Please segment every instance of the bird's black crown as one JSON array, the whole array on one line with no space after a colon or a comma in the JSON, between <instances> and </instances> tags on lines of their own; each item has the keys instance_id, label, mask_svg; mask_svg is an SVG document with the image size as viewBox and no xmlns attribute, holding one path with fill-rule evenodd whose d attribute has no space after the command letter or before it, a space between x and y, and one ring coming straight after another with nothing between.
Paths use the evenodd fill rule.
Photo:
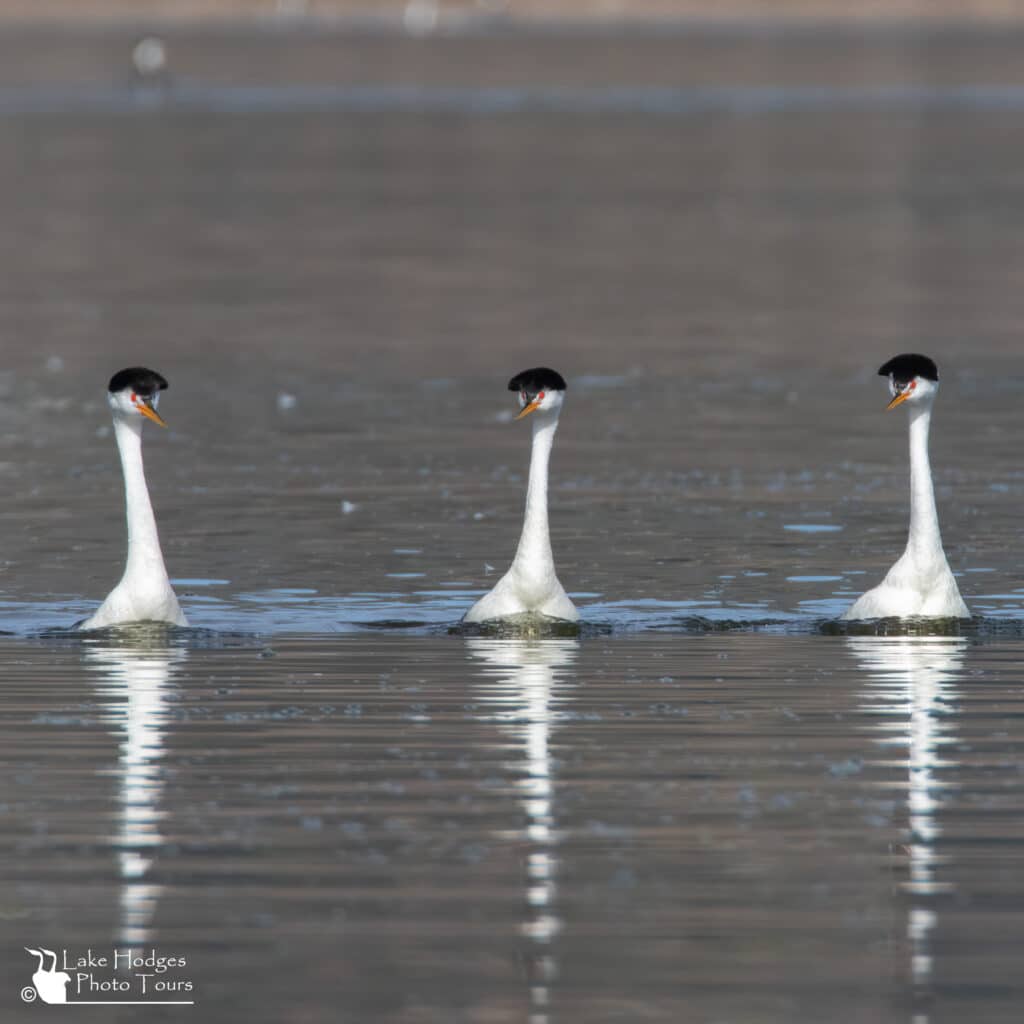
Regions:
<instances>
[{"instance_id":1,"label":"bird's black crown","mask_svg":"<svg viewBox=\"0 0 1024 1024\"><path fill-rule=\"evenodd\" d=\"M111 394L130 388L136 393L144 397L148 397L168 387L168 382L163 376L156 372L143 367L131 367L119 371L111 378L108 389Z\"/></svg>"},{"instance_id":2,"label":"bird's black crown","mask_svg":"<svg viewBox=\"0 0 1024 1024\"><path fill-rule=\"evenodd\" d=\"M879 375L886 376L891 375L897 384L905 384L917 377L937 382L939 378L937 366L933 360L924 355L908 353L894 357L884 364L878 371Z\"/></svg>"},{"instance_id":3,"label":"bird's black crown","mask_svg":"<svg viewBox=\"0 0 1024 1024\"><path fill-rule=\"evenodd\" d=\"M545 391L554 390L565 391L567 386L563 377L554 370L544 367L539 367L520 372L509 381L508 390L516 392L524 392L531 395L535 395Z\"/></svg>"}]
</instances>

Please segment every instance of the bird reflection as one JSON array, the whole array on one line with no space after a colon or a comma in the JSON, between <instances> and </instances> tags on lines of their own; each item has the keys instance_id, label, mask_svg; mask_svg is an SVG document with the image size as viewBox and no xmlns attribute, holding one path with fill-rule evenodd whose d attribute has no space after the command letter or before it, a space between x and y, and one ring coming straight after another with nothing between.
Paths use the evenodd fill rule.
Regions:
<instances>
[{"instance_id":1,"label":"bird reflection","mask_svg":"<svg viewBox=\"0 0 1024 1024\"><path fill-rule=\"evenodd\" d=\"M550 985L557 976L557 960L549 948L561 925L556 909L559 834L554 816L554 781L550 742L552 729L557 722L557 705L567 700L570 683L561 677L576 659L579 643L574 639L548 639L526 640L470 637L466 642L471 654L485 662L478 685L481 698L495 705L494 714L487 717L521 744L521 757L525 767L517 784L527 823L521 835L529 842L526 895L529 913L521 928L531 943L531 1011L528 1024L549 1024Z\"/></svg>"},{"instance_id":2,"label":"bird reflection","mask_svg":"<svg viewBox=\"0 0 1024 1024\"><path fill-rule=\"evenodd\" d=\"M151 941L151 925L163 886L146 882L158 848L164 841L160 825L166 814L159 807L164 786L165 726L168 715L168 689L171 678L187 655L185 649L168 646L165 630L151 637L134 630L131 636L106 637L85 647L86 664L101 676L96 692L107 702L104 717L119 740L117 771L119 779L119 823L115 840L121 881L120 898L119 941L125 945Z\"/></svg>"},{"instance_id":3,"label":"bird reflection","mask_svg":"<svg viewBox=\"0 0 1024 1024\"><path fill-rule=\"evenodd\" d=\"M894 637L848 636L847 643L872 680L865 710L883 717L876 728L884 735L877 741L884 746L907 747L908 755L909 876L904 886L911 898L907 928L911 949L911 974L918 995L926 995L934 975L930 937L938 921L933 896L953 889L938 876L943 861L934 848L942 830L939 815L953 786L941 780L942 772L957 763L943 753L955 741L955 681L960 673L967 643L964 638L898 636ZM925 1024L927 1017L919 1015L914 1020Z\"/></svg>"}]
</instances>

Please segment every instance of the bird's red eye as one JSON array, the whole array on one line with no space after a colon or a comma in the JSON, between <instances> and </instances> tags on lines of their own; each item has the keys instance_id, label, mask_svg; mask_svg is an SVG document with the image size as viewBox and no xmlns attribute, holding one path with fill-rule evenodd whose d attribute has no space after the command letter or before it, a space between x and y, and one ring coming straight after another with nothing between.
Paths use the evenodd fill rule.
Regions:
<instances>
[{"instance_id":1,"label":"bird's red eye","mask_svg":"<svg viewBox=\"0 0 1024 1024\"><path fill-rule=\"evenodd\" d=\"M543 400L546 394L542 391L537 395L537 399L535 400L539 401Z\"/></svg>"},{"instance_id":2,"label":"bird's red eye","mask_svg":"<svg viewBox=\"0 0 1024 1024\"><path fill-rule=\"evenodd\" d=\"M137 395L133 392L131 395L131 401L134 403L138 402L137 401Z\"/></svg>"}]
</instances>

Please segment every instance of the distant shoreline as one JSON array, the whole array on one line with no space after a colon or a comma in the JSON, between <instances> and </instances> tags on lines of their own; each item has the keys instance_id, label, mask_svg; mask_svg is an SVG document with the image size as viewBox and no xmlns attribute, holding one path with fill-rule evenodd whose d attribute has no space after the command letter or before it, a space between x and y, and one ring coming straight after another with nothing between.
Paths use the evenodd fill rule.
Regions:
<instances>
[{"instance_id":1,"label":"distant shoreline","mask_svg":"<svg viewBox=\"0 0 1024 1024\"><path fill-rule=\"evenodd\" d=\"M370 3L358 0L0 0L0 23L59 25L160 22L169 24L254 23L293 25L379 26L426 32L462 27L519 27L561 25L570 28L656 25L668 23L729 26L787 24L817 24L837 26L1024 23L1024 0L862 0L853 11L850 4L831 0L713 0L478 0L472 2L445 0L386 0Z\"/></svg>"},{"instance_id":2,"label":"distant shoreline","mask_svg":"<svg viewBox=\"0 0 1024 1024\"><path fill-rule=\"evenodd\" d=\"M483 90L497 102L537 89L575 94L618 86L664 92L735 89L795 90L794 94L820 86L851 97L888 90L893 95L962 97L961 102L1018 105L1018 90L1024 90L1024 22L923 20L830 21L817 19L683 20L509 19L485 18L424 21L422 12L406 19L234 18L99 18L20 22L0 16L0 89L27 90L95 86L103 90L137 82L136 48L145 36L159 36L162 84L174 84L178 101L184 102L189 89L233 89L240 86L317 90L385 88L399 90ZM15 108L27 101L20 92L4 100Z\"/></svg>"}]
</instances>

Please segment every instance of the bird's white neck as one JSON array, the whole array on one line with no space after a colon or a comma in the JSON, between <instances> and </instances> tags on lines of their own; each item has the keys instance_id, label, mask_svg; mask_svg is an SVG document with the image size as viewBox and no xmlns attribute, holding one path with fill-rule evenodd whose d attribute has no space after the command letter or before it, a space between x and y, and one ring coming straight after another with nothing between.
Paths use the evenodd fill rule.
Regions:
<instances>
[{"instance_id":1,"label":"bird's white neck","mask_svg":"<svg viewBox=\"0 0 1024 1024\"><path fill-rule=\"evenodd\" d=\"M558 414L536 413L533 421L532 448L523 530L512 566L533 576L549 572L554 574L554 565L548 526L548 466L555 433L558 425Z\"/></svg>"},{"instance_id":2,"label":"bird's white neck","mask_svg":"<svg viewBox=\"0 0 1024 1024\"><path fill-rule=\"evenodd\" d=\"M167 576L159 541L156 523L145 478L141 448L142 438L142 422L115 415L114 420L115 435L122 463L125 491L128 540L128 552L124 579L154 581Z\"/></svg>"},{"instance_id":3,"label":"bird's white neck","mask_svg":"<svg viewBox=\"0 0 1024 1024\"><path fill-rule=\"evenodd\" d=\"M911 481L910 523L907 553L916 564L923 565L938 560L945 561L936 507L928 450L928 443L931 414L931 403L909 410L910 469Z\"/></svg>"}]
</instances>

